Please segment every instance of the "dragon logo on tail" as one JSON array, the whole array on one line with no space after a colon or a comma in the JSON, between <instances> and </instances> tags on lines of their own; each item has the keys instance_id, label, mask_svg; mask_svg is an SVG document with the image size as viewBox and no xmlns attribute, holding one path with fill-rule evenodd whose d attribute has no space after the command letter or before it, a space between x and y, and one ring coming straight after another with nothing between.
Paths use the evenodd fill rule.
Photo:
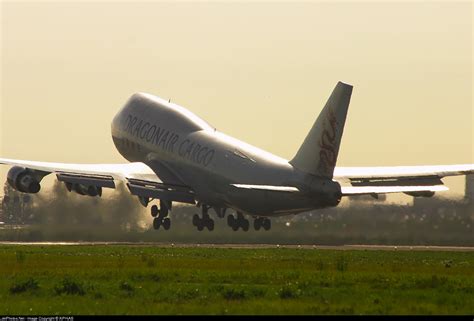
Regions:
<instances>
[{"instance_id":1,"label":"dragon logo on tail","mask_svg":"<svg viewBox=\"0 0 474 321\"><path fill-rule=\"evenodd\" d=\"M321 149L319 154L320 160L318 167L319 172L324 173L332 173L336 163L337 153L336 139L337 129L337 120L332 110L328 110L328 112L326 120L321 138L319 142L319 146Z\"/></svg>"}]
</instances>

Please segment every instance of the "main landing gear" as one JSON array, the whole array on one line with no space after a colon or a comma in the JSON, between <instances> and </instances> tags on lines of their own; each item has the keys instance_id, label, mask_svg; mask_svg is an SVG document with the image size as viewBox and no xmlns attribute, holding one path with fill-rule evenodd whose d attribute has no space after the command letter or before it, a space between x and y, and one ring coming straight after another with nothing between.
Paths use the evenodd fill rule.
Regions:
<instances>
[{"instance_id":1,"label":"main landing gear","mask_svg":"<svg viewBox=\"0 0 474 321\"><path fill-rule=\"evenodd\" d=\"M244 218L243 214L241 212L237 212L237 218L236 218L232 215L227 216L227 221L228 225L232 228L233 231L237 231L240 227L244 231L248 231L249 229L249 220ZM254 221L254 229L257 231L261 229L262 228L267 231L270 230L271 226L271 222L269 218L261 217L257 217Z\"/></svg>"},{"instance_id":2,"label":"main landing gear","mask_svg":"<svg viewBox=\"0 0 474 321\"><path fill-rule=\"evenodd\" d=\"M171 222L169 216L168 218L169 210L170 212L172 206L172 202L160 200L160 206L159 210L157 205L153 205L151 208L151 214L153 218L154 216L153 225L154 229L158 230L162 225L165 230L170 230Z\"/></svg>"},{"instance_id":3,"label":"main landing gear","mask_svg":"<svg viewBox=\"0 0 474 321\"><path fill-rule=\"evenodd\" d=\"M198 231L202 231L205 227L210 231L214 231L214 220L210 218L209 213L208 215L209 206L203 204L201 207L202 215L201 217L197 214L194 215L192 221L193 225L197 227Z\"/></svg>"},{"instance_id":4,"label":"main landing gear","mask_svg":"<svg viewBox=\"0 0 474 321\"><path fill-rule=\"evenodd\" d=\"M257 231L261 229L262 228L266 231L270 230L271 226L271 222L270 219L263 217L259 217L254 220L254 229Z\"/></svg>"},{"instance_id":5,"label":"main landing gear","mask_svg":"<svg viewBox=\"0 0 474 321\"><path fill-rule=\"evenodd\" d=\"M229 215L227 218L227 222L228 224L232 229L233 231L237 231L240 227L244 231L248 231L249 229L249 220L245 219L242 213L241 212L237 212L237 217L236 219L233 215Z\"/></svg>"}]
</instances>

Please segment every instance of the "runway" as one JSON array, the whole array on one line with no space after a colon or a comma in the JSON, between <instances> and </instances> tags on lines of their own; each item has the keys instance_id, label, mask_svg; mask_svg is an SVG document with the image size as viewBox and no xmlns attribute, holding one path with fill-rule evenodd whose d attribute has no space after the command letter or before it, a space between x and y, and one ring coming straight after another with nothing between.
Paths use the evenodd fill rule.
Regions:
<instances>
[{"instance_id":1,"label":"runway","mask_svg":"<svg viewBox=\"0 0 474 321\"><path fill-rule=\"evenodd\" d=\"M302 245L274 244L201 244L169 243L147 242L139 242L135 243L127 242L0 242L0 245L47 246L127 246L138 247L142 246L149 247L172 248L193 248L246 249L276 249L274 248L291 249L318 250L343 250L382 251L427 251L474 252L474 247L448 246L428 246L372 245L316 245L306 244Z\"/></svg>"}]
</instances>

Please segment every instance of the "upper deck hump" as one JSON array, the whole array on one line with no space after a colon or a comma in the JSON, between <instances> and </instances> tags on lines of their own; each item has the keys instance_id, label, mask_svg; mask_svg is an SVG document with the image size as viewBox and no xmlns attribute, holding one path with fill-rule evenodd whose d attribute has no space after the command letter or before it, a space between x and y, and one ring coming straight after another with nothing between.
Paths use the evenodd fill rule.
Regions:
<instances>
[{"instance_id":1,"label":"upper deck hump","mask_svg":"<svg viewBox=\"0 0 474 321\"><path fill-rule=\"evenodd\" d=\"M172 103L157 96L151 94L139 92L134 94L127 103L127 106L132 110L144 115L150 119L156 118L161 123L165 123L177 127L181 130L190 132L204 130L209 130L213 132L214 128L201 118L182 106Z\"/></svg>"}]
</instances>

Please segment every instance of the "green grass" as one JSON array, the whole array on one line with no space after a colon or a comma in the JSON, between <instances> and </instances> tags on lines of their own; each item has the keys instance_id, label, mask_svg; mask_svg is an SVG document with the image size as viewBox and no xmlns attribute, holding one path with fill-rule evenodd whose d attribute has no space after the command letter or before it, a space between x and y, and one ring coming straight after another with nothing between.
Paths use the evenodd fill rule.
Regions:
<instances>
[{"instance_id":1,"label":"green grass","mask_svg":"<svg viewBox=\"0 0 474 321\"><path fill-rule=\"evenodd\" d=\"M0 246L0 311L5 314L262 314L474 314L474 253L461 252L381 251L345 251L310 249L238 249L208 248L162 248L147 246Z\"/></svg>"}]
</instances>

